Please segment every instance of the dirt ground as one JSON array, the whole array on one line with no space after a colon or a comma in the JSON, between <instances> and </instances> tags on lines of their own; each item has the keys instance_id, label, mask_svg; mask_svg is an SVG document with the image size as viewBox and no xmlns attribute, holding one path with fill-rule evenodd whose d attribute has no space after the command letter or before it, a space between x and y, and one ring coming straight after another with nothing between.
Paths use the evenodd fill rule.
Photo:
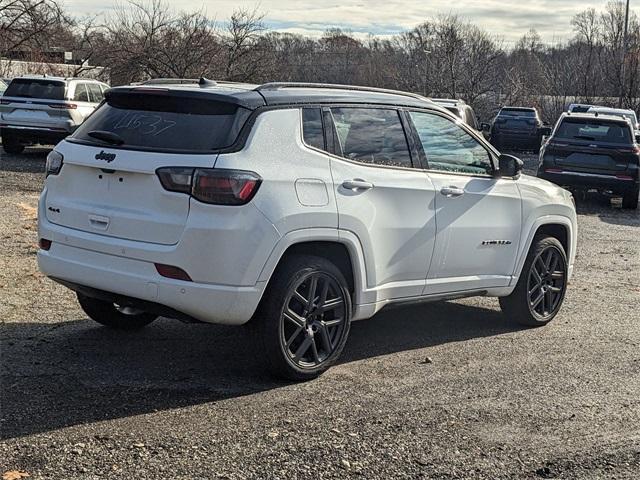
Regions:
<instances>
[{"instance_id":1,"label":"dirt ground","mask_svg":"<svg viewBox=\"0 0 640 480\"><path fill-rule=\"evenodd\" d=\"M75 303L73 293L39 275L36 265L36 203L44 178L45 149L29 149L21 156L0 155L0 430L0 473L21 471L36 479L366 478L531 478L638 479L640 473L640 214L595 196L578 199L580 233L575 274L560 315L544 329L526 329L505 321L495 299L472 299L384 310L371 320L355 323L341 362L316 381L300 384L273 382L262 369L260 358L244 328L185 324L164 318L138 333L113 332L88 320ZM523 156L530 170L536 166L533 156Z\"/></svg>"}]
</instances>

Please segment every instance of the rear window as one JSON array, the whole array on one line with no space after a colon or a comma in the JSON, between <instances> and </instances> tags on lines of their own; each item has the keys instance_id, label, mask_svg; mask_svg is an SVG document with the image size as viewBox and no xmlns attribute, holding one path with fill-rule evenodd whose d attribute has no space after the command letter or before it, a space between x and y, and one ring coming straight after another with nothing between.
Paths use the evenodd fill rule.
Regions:
<instances>
[{"instance_id":1,"label":"rear window","mask_svg":"<svg viewBox=\"0 0 640 480\"><path fill-rule=\"evenodd\" d=\"M503 109L499 111L499 116L511 116L528 117L535 118L536 114L535 110L527 109Z\"/></svg>"},{"instance_id":2,"label":"rear window","mask_svg":"<svg viewBox=\"0 0 640 480\"><path fill-rule=\"evenodd\" d=\"M599 141L611 143L627 144L631 143L631 135L630 128L627 126L605 121L599 121L596 119L591 120L564 119L556 131L555 136L561 138L594 141Z\"/></svg>"},{"instance_id":3,"label":"rear window","mask_svg":"<svg viewBox=\"0 0 640 480\"><path fill-rule=\"evenodd\" d=\"M89 135L94 131L110 132L117 135L122 141L121 147L148 150L206 153L232 146L252 111L230 103L202 98L147 94L126 94L112 92L107 99L73 134L73 139L94 144L107 144Z\"/></svg>"},{"instance_id":4,"label":"rear window","mask_svg":"<svg viewBox=\"0 0 640 480\"><path fill-rule=\"evenodd\" d=\"M38 98L54 100L64 100L65 96L65 83L60 81L41 79L13 79L4 94L5 96L31 98Z\"/></svg>"}]
</instances>

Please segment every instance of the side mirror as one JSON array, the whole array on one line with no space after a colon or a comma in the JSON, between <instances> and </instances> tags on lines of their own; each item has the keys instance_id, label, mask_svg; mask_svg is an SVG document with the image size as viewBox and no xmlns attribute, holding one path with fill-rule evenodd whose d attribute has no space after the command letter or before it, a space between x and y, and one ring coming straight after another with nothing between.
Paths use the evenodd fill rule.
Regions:
<instances>
[{"instance_id":1,"label":"side mirror","mask_svg":"<svg viewBox=\"0 0 640 480\"><path fill-rule=\"evenodd\" d=\"M540 136L550 136L551 134L552 129L550 127L546 126L540 128L539 131Z\"/></svg>"},{"instance_id":2,"label":"side mirror","mask_svg":"<svg viewBox=\"0 0 640 480\"><path fill-rule=\"evenodd\" d=\"M491 127L489 123L484 122L480 124L480 127L481 131L490 131Z\"/></svg>"},{"instance_id":3,"label":"side mirror","mask_svg":"<svg viewBox=\"0 0 640 480\"><path fill-rule=\"evenodd\" d=\"M501 154L498 159L499 167L499 176L506 177L514 177L518 176L521 172L523 168L524 163L518 158L514 156L506 154Z\"/></svg>"},{"instance_id":4,"label":"side mirror","mask_svg":"<svg viewBox=\"0 0 640 480\"><path fill-rule=\"evenodd\" d=\"M636 133L635 135L635 139L636 143L640 144L640 133Z\"/></svg>"}]
</instances>

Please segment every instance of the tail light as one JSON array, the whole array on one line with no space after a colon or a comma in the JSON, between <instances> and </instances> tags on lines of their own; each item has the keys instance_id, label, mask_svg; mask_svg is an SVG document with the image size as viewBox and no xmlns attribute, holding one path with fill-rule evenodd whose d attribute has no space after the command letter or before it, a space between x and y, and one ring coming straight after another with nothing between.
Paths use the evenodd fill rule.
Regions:
<instances>
[{"instance_id":1,"label":"tail light","mask_svg":"<svg viewBox=\"0 0 640 480\"><path fill-rule=\"evenodd\" d=\"M255 173L241 170L219 169L198 169L179 167L166 167L157 170L157 174L163 187L165 190L189 194L194 198L205 203L221 205L242 205L248 203L255 195L262 181L261 177Z\"/></svg>"},{"instance_id":2,"label":"tail light","mask_svg":"<svg viewBox=\"0 0 640 480\"><path fill-rule=\"evenodd\" d=\"M77 109L77 105L72 103L61 103L59 104L49 104L48 107L56 109Z\"/></svg>"},{"instance_id":3,"label":"tail light","mask_svg":"<svg viewBox=\"0 0 640 480\"><path fill-rule=\"evenodd\" d=\"M47 155L46 162L46 168L45 166L46 178L50 175L58 175L62 167L63 163L63 158L64 158L62 154L54 150L53 150Z\"/></svg>"}]
</instances>

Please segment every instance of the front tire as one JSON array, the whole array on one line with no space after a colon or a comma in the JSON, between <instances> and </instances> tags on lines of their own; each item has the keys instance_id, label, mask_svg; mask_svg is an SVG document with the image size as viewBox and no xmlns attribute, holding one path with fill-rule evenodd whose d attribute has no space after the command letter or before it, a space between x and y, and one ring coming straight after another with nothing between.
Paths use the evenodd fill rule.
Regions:
<instances>
[{"instance_id":1,"label":"front tire","mask_svg":"<svg viewBox=\"0 0 640 480\"><path fill-rule=\"evenodd\" d=\"M515 289L510 295L499 299L501 308L505 315L514 321L523 325L532 326L543 326L550 322L557 314L561 307L566 292L568 271L566 252L561 243L554 237L538 235L534 239Z\"/></svg>"},{"instance_id":2,"label":"front tire","mask_svg":"<svg viewBox=\"0 0 640 480\"><path fill-rule=\"evenodd\" d=\"M622 200L622 208L627 209L637 209L638 205L640 190L636 188L627 193L624 194Z\"/></svg>"},{"instance_id":3,"label":"front tire","mask_svg":"<svg viewBox=\"0 0 640 480\"><path fill-rule=\"evenodd\" d=\"M83 311L93 320L107 327L119 330L138 330L149 324L155 320L157 316L149 313L136 311L126 307L120 307L112 303L89 297L77 293L78 301Z\"/></svg>"},{"instance_id":4,"label":"front tire","mask_svg":"<svg viewBox=\"0 0 640 480\"><path fill-rule=\"evenodd\" d=\"M284 260L274 274L256 314L258 340L262 345L269 370L277 377L297 381L310 380L320 375L337 361L344 347L349 333L352 310L351 299L347 283L341 271L331 262L323 258L310 255L292 255Z\"/></svg>"}]
</instances>

